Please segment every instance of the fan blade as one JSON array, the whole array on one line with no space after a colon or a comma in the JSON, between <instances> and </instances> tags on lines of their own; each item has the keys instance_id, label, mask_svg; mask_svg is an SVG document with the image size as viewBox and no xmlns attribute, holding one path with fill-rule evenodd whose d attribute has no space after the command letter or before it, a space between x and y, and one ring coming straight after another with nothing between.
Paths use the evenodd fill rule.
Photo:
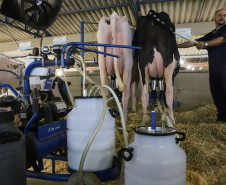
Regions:
<instances>
[{"instance_id":1,"label":"fan blade","mask_svg":"<svg viewBox=\"0 0 226 185\"><path fill-rule=\"evenodd\" d=\"M32 4L36 4L36 0L25 0L27 3Z\"/></svg>"},{"instance_id":2,"label":"fan blade","mask_svg":"<svg viewBox=\"0 0 226 185\"><path fill-rule=\"evenodd\" d=\"M44 1L42 1L42 4L46 5L44 6L50 8L50 9L54 9L53 8L48 2Z\"/></svg>"},{"instance_id":3,"label":"fan blade","mask_svg":"<svg viewBox=\"0 0 226 185\"><path fill-rule=\"evenodd\" d=\"M43 13L44 14L43 6L41 5L42 6L38 6L39 11L39 15L40 17Z\"/></svg>"},{"instance_id":4,"label":"fan blade","mask_svg":"<svg viewBox=\"0 0 226 185\"><path fill-rule=\"evenodd\" d=\"M40 7L39 5L39 21L43 22L47 21L45 20L48 19L48 15L47 17L45 6L41 5Z\"/></svg>"},{"instance_id":5,"label":"fan blade","mask_svg":"<svg viewBox=\"0 0 226 185\"><path fill-rule=\"evenodd\" d=\"M36 9L36 11L35 9L32 15L33 16L30 16L29 20L32 22L36 22L37 23L39 19L39 9Z\"/></svg>"},{"instance_id":6,"label":"fan blade","mask_svg":"<svg viewBox=\"0 0 226 185\"><path fill-rule=\"evenodd\" d=\"M25 9L26 14L28 12L34 11L32 10L38 9L38 6L35 5L27 9Z\"/></svg>"}]
</instances>

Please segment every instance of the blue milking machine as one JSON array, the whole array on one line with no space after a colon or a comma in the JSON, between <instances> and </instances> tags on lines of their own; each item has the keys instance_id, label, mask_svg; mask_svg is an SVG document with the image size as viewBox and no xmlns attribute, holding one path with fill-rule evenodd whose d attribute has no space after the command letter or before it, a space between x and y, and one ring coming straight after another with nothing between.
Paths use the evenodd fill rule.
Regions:
<instances>
[{"instance_id":1,"label":"blue milking machine","mask_svg":"<svg viewBox=\"0 0 226 185\"><path fill-rule=\"evenodd\" d=\"M56 58L53 60L49 60L47 55L51 53L49 47L43 47L43 57L37 56L28 56L27 59L29 63L26 67L24 75L24 84L23 91L21 96L10 87L16 95L19 98L23 97L23 107L19 109L20 121L23 123L18 128L24 132L26 140L26 169L33 167L34 171L27 170L27 177L55 181L67 181L71 174L55 174L55 165L54 161L57 160L67 161L67 152L66 119L67 113L71 110L65 102L59 98L54 96L49 89L53 79L51 74L47 67L52 66L56 66L69 67L74 65L74 59L70 57L77 49L81 49L106 55L116 57L118 58L118 56L106 53L106 47L116 47L137 49L139 47L135 47L120 45L113 45L89 43L72 42L67 44L62 48L59 46L52 49L56 54ZM119 175L119 168L113 168L102 171L96 173L97 177L102 181L106 181L114 179ZM43 158L52 159L52 173L45 173L40 171L43 169ZM102 52L82 47L84 45L105 47L105 51ZM6 100L11 102L10 107L18 99L10 97ZM0 86L8 86L3 84ZM66 48L68 49L66 53Z\"/></svg>"}]
</instances>

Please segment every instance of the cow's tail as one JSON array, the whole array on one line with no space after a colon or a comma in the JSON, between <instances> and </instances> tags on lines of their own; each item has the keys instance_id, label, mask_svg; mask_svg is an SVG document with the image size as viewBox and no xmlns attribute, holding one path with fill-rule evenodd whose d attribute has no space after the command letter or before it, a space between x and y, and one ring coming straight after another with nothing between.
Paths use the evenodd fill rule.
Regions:
<instances>
[{"instance_id":1,"label":"cow's tail","mask_svg":"<svg viewBox=\"0 0 226 185\"><path fill-rule=\"evenodd\" d=\"M116 27L117 17L118 17L117 13L114 12L111 16L111 24L112 36L113 44L116 44ZM124 90L126 86L125 85L123 82L121 77L119 73L117 61L117 58L114 57L114 62L115 74L118 81L119 90L122 91ZM117 48L113 47L113 54L116 55L116 49Z\"/></svg>"}]
</instances>

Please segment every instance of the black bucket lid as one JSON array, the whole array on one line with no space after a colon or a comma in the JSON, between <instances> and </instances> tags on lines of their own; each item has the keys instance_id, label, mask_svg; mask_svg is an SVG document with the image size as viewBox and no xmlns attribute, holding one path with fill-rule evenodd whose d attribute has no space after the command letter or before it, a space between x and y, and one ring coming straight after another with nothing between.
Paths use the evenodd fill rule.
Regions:
<instances>
[{"instance_id":1,"label":"black bucket lid","mask_svg":"<svg viewBox=\"0 0 226 185\"><path fill-rule=\"evenodd\" d=\"M0 124L2 124L14 121L14 115L13 111L9 110L0 110Z\"/></svg>"},{"instance_id":2,"label":"black bucket lid","mask_svg":"<svg viewBox=\"0 0 226 185\"><path fill-rule=\"evenodd\" d=\"M74 99L91 99L94 98L92 99L97 98L102 98L102 96L74 96Z\"/></svg>"}]
</instances>

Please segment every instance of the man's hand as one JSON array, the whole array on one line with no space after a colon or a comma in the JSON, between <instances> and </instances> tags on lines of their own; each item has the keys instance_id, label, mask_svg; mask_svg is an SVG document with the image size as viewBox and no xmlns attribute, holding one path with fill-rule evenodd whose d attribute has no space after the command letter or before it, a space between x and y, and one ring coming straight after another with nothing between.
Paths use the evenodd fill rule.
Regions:
<instances>
[{"instance_id":1,"label":"man's hand","mask_svg":"<svg viewBox=\"0 0 226 185\"><path fill-rule=\"evenodd\" d=\"M203 49L205 48L204 44L206 44L204 42L200 41L196 43L196 47L198 50Z\"/></svg>"}]
</instances>

